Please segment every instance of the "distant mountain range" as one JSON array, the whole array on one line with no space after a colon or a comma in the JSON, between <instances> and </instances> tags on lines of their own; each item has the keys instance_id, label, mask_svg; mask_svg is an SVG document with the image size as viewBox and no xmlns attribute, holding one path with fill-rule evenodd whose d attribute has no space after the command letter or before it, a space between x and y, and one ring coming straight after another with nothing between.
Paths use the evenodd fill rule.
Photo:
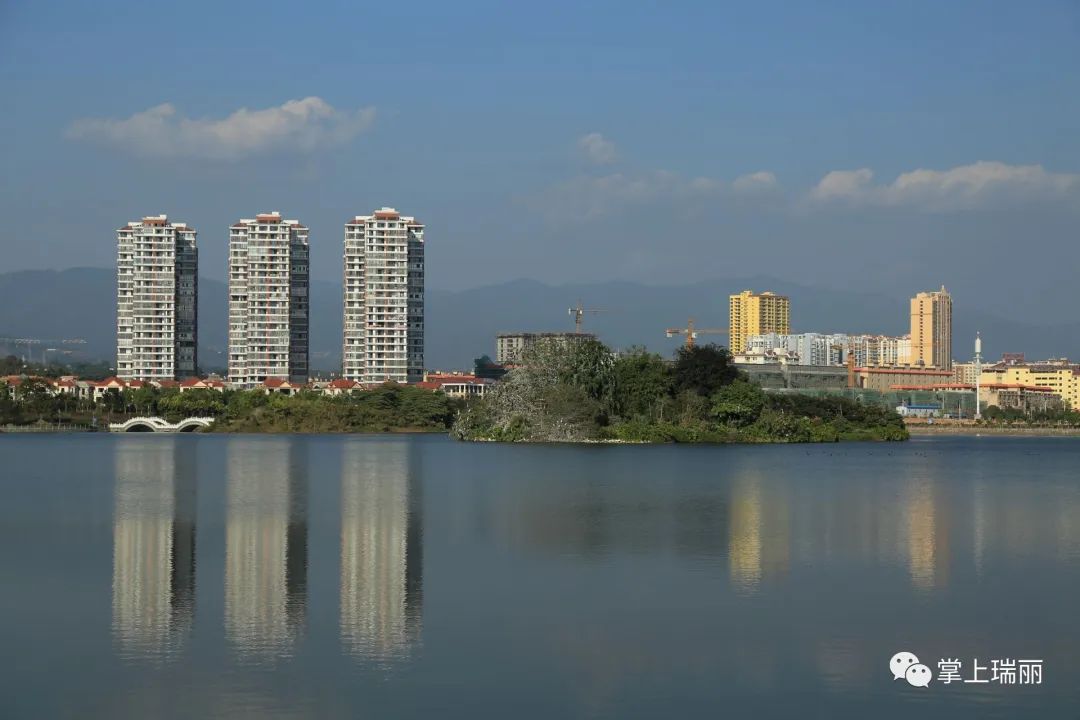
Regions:
<instances>
[{"instance_id":1,"label":"distant mountain range","mask_svg":"<svg viewBox=\"0 0 1080 720\"><path fill-rule=\"evenodd\" d=\"M580 299L586 307L604 311L585 316L584 327L615 348L639 344L666 353L678 346L679 338L665 339L664 328L684 326L691 316L699 328L726 327L728 295L744 289L769 290L791 296L794 331L906 333L908 320L908 299L811 287L764 277L747 277L702 282L681 286L656 286L622 282L554 286L530 280L519 280L462 291L429 291L427 295L426 360L430 368L467 368L481 354L493 355L497 331L546 331L574 329L567 309ZM78 268L62 271L21 271L0 274L0 337L83 338L86 344L61 346L76 349L87 359L112 359L115 351L115 278L112 269ZM1005 320L965 306L962 297L954 297L954 356L968 359L976 330L983 332L985 356L992 359L1006 351L1024 352L1030 357L1070 356L1080 358L1080 323L1046 326L1023 324ZM340 284L316 281L312 285L312 363L315 370L339 369L342 317ZM200 361L204 368L225 367L227 288L222 281L204 278L200 279ZM701 341L727 342L725 336L702 336ZM13 347L0 341L0 352L10 352ZM36 358L44 345L33 347Z\"/></svg>"}]
</instances>

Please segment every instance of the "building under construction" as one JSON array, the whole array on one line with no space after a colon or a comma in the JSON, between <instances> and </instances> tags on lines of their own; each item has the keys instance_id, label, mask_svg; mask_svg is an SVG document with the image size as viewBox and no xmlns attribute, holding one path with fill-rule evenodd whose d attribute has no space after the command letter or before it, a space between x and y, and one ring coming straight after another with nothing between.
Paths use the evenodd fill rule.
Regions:
<instances>
[{"instance_id":1,"label":"building under construction","mask_svg":"<svg viewBox=\"0 0 1080 720\"><path fill-rule=\"evenodd\" d=\"M496 363L500 365L515 364L519 362L524 353L543 340L550 340L566 346L572 343L596 339L595 334L580 332L519 332L517 333L498 333L496 337Z\"/></svg>"}]
</instances>

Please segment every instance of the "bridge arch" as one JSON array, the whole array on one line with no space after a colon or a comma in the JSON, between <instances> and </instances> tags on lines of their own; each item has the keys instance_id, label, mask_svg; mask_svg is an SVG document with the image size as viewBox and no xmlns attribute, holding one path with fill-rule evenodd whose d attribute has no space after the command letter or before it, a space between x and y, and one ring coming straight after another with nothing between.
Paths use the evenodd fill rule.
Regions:
<instances>
[{"instance_id":1,"label":"bridge arch","mask_svg":"<svg viewBox=\"0 0 1080 720\"><path fill-rule=\"evenodd\" d=\"M157 432L157 428L150 422L139 420L138 420L123 424L126 426L121 432Z\"/></svg>"},{"instance_id":2,"label":"bridge arch","mask_svg":"<svg viewBox=\"0 0 1080 720\"><path fill-rule=\"evenodd\" d=\"M175 432L201 432L210 427L211 422L203 418L188 418L178 423L175 428Z\"/></svg>"}]
</instances>

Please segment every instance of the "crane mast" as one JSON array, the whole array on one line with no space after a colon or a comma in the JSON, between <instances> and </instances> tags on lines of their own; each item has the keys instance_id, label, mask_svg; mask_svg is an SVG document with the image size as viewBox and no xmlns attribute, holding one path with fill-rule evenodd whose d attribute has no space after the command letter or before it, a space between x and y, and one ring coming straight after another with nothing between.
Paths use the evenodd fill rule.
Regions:
<instances>
[{"instance_id":1,"label":"crane mast","mask_svg":"<svg viewBox=\"0 0 1080 720\"><path fill-rule=\"evenodd\" d=\"M585 308L579 298L577 305L568 309L568 314L574 318L576 334L582 334L583 318L585 314L596 314L606 312L606 310L590 308Z\"/></svg>"}]
</instances>

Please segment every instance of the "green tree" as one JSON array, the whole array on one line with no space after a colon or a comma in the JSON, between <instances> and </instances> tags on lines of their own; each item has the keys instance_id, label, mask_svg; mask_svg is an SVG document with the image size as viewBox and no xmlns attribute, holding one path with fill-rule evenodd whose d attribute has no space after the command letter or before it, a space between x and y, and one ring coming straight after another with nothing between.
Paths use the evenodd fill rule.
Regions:
<instances>
[{"instance_id":1,"label":"green tree","mask_svg":"<svg viewBox=\"0 0 1080 720\"><path fill-rule=\"evenodd\" d=\"M684 427L701 426L705 423L709 408L709 402L707 398L688 389L680 392L676 395L672 404L672 415L674 420Z\"/></svg>"},{"instance_id":2,"label":"green tree","mask_svg":"<svg viewBox=\"0 0 1080 720\"><path fill-rule=\"evenodd\" d=\"M537 424L542 438L557 441L563 441L593 438L606 419L605 415L599 401L592 397L583 387L567 384L557 384L545 395L542 404L542 411Z\"/></svg>"},{"instance_id":3,"label":"green tree","mask_svg":"<svg viewBox=\"0 0 1080 720\"><path fill-rule=\"evenodd\" d=\"M21 418L17 404L11 396L8 386L4 384L0 384L0 423L5 424L15 424L20 422Z\"/></svg>"},{"instance_id":4,"label":"green tree","mask_svg":"<svg viewBox=\"0 0 1080 720\"><path fill-rule=\"evenodd\" d=\"M677 395L687 390L703 396L711 396L717 389L734 381L740 375L731 360L730 354L726 348L712 344L702 346L682 347L677 353L672 371L673 379L673 392Z\"/></svg>"},{"instance_id":5,"label":"green tree","mask_svg":"<svg viewBox=\"0 0 1080 720\"><path fill-rule=\"evenodd\" d=\"M498 380L505 376L507 369L496 363L486 354L478 358L474 359L474 374L479 378Z\"/></svg>"},{"instance_id":6,"label":"green tree","mask_svg":"<svg viewBox=\"0 0 1080 720\"><path fill-rule=\"evenodd\" d=\"M400 404L400 417L403 422L402 427L417 427L426 428L445 427L452 419L449 400L443 392L436 392L410 387L402 394Z\"/></svg>"},{"instance_id":7,"label":"green tree","mask_svg":"<svg viewBox=\"0 0 1080 720\"><path fill-rule=\"evenodd\" d=\"M652 420L662 417L662 412L667 396L671 393L672 381L671 370L659 355L647 352L642 348L633 348L616 359L613 370L612 414L625 419L642 418Z\"/></svg>"},{"instance_id":8,"label":"green tree","mask_svg":"<svg viewBox=\"0 0 1080 720\"><path fill-rule=\"evenodd\" d=\"M103 393L98 401L98 405L105 411L111 414L117 414L126 412L127 404L124 396L116 389L109 389Z\"/></svg>"},{"instance_id":9,"label":"green tree","mask_svg":"<svg viewBox=\"0 0 1080 720\"><path fill-rule=\"evenodd\" d=\"M127 396L126 400L133 409L136 414L141 415L152 416L158 414L158 401L159 393L158 389L151 385L147 384L133 390L126 391Z\"/></svg>"},{"instance_id":10,"label":"green tree","mask_svg":"<svg viewBox=\"0 0 1080 720\"><path fill-rule=\"evenodd\" d=\"M181 411L187 416L207 416L216 417L224 412L225 404L222 392L210 389L200 388L179 393Z\"/></svg>"},{"instance_id":11,"label":"green tree","mask_svg":"<svg viewBox=\"0 0 1080 720\"><path fill-rule=\"evenodd\" d=\"M614 377L613 370L615 361L611 350L601 342L591 338L571 343L566 358L566 364L560 381L581 389L590 398L598 403L609 404L614 385Z\"/></svg>"},{"instance_id":12,"label":"green tree","mask_svg":"<svg viewBox=\"0 0 1080 720\"><path fill-rule=\"evenodd\" d=\"M24 415L29 415L36 419L51 419L53 414L53 402L48 384L43 379L26 377L22 379L16 390L16 400L22 408Z\"/></svg>"},{"instance_id":13,"label":"green tree","mask_svg":"<svg viewBox=\"0 0 1080 720\"><path fill-rule=\"evenodd\" d=\"M764 391L757 385L739 377L731 383L720 388L714 392L710 398L711 403L710 414L712 418L723 424L739 427L751 424L760 414L766 403L766 397Z\"/></svg>"}]
</instances>

